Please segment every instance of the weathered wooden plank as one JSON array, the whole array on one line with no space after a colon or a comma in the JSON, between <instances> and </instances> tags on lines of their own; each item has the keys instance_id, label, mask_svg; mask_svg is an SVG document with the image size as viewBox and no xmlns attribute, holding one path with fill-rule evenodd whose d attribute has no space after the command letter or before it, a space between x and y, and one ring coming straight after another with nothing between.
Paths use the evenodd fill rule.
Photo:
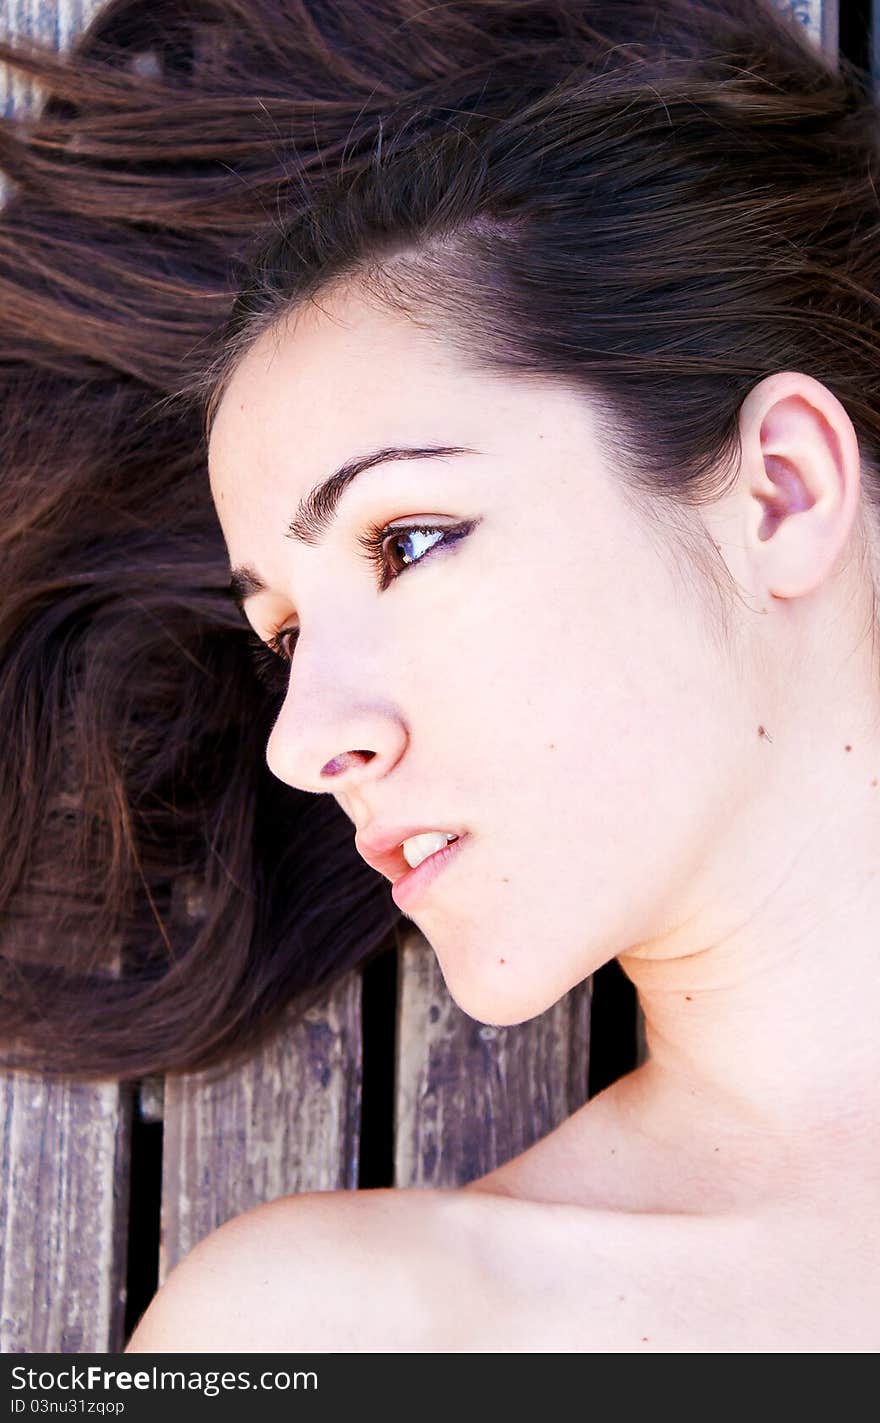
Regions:
<instances>
[{"instance_id":1,"label":"weathered wooden plank","mask_svg":"<svg viewBox=\"0 0 880 1423\"><path fill-rule=\"evenodd\" d=\"M29 1074L0 1074L0 1352L113 1352L122 1349L125 1296L125 1263L130 1151L131 1093L114 1082L92 1084L47 1082Z\"/></svg>"},{"instance_id":2,"label":"weathered wooden plank","mask_svg":"<svg viewBox=\"0 0 880 1423\"><path fill-rule=\"evenodd\" d=\"M139 1115L141 1120L147 1123L153 1123L162 1122L164 1115L164 1089L165 1081L164 1077L156 1075L144 1079L139 1083L138 1099Z\"/></svg>"},{"instance_id":3,"label":"weathered wooden plank","mask_svg":"<svg viewBox=\"0 0 880 1423\"><path fill-rule=\"evenodd\" d=\"M67 50L74 39L87 25L104 4L106 0L3 0L0 10L0 34L5 39L11 39L18 35L30 35L60 50ZM20 114L33 112L40 101L41 93L27 76L11 73L0 68L0 110L5 114L13 112Z\"/></svg>"},{"instance_id":4,"label":"weathered wooden plank","mask_svg":"<svg viewBox=\"0 0 880 1423\"><path fill-rule=\"evenodd\" d=\"M129 1195L128 1189L133 1095L131 1087L110 1079L90 1083L44 1079L34 1072L0 1072L0 1351L35 1352L111 1351L122 1347ZM57 959L56 929L36 892L21 901L22 919L0 923L2 948L11 961L47 963ZM103 945L102 971L117 975L121 960L121 943L114 937ZM79 948L92 948L85 940L88 930L80 925L67 929L65 946L74 962ZM55 796L55 812L81 809L81 796L65 788ZM32 875L39 882L39 864Z\"/></svg>"},{"instance_id":5,"label":"weathered wooden plank","mask_svg":"<svg viewBox=\"0 0 880 1423\"><path fill-rule=\"evenodd\" d=\"M352 1189L357 1185L360 1097L360 977L353 973L318 1006L308 1011L302 1023L279 1035L247 1064L218 1078L195 1074L165 1079L160 1284L197 1242L232 1216L283 1195L315 1190Z\"/></svg>"},{"instance_id":6,"label":"weathered wooden plank","mask_svg":"<svg viewBox=\"0 0 880 1423\"><path fill-rule=\"evenodd\" d=\"M802 23L813 41L829 55L836 58L839 51L839 0L774 0L782 10L789 11Z\"/></svg>"},{"instance_id":7,"label":"weathered wooden plank","mask_svg":"<svg viewBox=\"0 0 880 1423\"><path fill-rule=\"evenodd\" d=\"M590 996L591 980L586 980L538 1018L508 1028L479 1024L460 1010L448 993L433 949L415 925L408 921L398 932L400 957L395 1122L395 1184L402 1187L463 1185L515 1157L545 1135L587 1100Z\"/></svg>"},{"instance_id":8,"label":"weathered wooden plank","mask_svg":"<svg viewBox=\"0 0 880 1423\"><path fill-rule=\"evenodd\" d=\"M283 1195L315 1190L352 1189L356 1186L360 1133L361 1075L361 974L355 971L339 983L294 1026L281 1029L266 1046L244 1065L231 1071L170 1076L165 1079L160 1284L198 1241L234 1215ZM201 913L197 892L181 890L193 919Z\"/></svg>"}]
</instances>

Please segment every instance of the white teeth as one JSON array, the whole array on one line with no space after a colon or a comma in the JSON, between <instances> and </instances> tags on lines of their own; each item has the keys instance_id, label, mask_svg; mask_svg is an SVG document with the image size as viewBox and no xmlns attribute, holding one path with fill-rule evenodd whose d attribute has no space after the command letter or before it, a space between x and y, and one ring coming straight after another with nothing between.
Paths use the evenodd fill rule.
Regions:
<instances>
[{"instance_id":1,"label":"white teeth","mask_svg":"<svg viewBox=\"0 0 880 1423\"><path fill-rule=\"evenodd\" d=\"M443 847L450 841L459 838L456 832L427 831L408 838L402 845L403 855L408 865L413 869L430 855Z\"/></svg>"}]
</instances>

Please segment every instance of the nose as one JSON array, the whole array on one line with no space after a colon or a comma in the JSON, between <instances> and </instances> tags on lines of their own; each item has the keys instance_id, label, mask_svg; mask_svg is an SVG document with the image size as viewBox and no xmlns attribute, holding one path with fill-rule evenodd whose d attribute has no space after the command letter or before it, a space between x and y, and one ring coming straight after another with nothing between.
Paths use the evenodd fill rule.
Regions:
<instances>
[{"instance_id":1,"label":"nose","mask_svg":"<svg viewBox=\"0 0 880 1423\"><path fill-rule=\"evenodd\" d=\"M332 692L311 696L295 690L295 676L266 745L266 761L271 772L281 781L306 791L345 796L356 793L360 786L388 774L403 754L408 734L400 714L385 700L365 700L363 696L347 696L338 685Z\"/></svg>"}]
</instances>

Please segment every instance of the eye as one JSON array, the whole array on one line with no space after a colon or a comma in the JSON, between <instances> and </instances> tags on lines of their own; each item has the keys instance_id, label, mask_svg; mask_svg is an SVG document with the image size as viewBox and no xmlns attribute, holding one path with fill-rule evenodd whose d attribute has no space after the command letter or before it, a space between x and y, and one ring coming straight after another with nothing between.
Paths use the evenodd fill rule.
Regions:
<instances>
[{"instance_id":1,"label":"eye","mask_svg":"<svg viewBox=\"0 0 880 1423\"><path fill-rule=\"evenodd\" d=\"M366 550L369 563L377 569L379 589L383 591L412 565L423 562L431 552L461 542L480 520L470 520L454 526L439 526L424 524L389 526L370 525L358 539L359 545ZM264 641L252 632L249 636L249 651L257 675L274 693L284 695L299 631L298 626L278 629ZM393 555L389 552L396 547L407 551ZM425 547L425 536L432 541Z\"/></svg>"},{"instance_id":2,"label":"eye","mask_svg":"<svg viewBox=\"0 0 880 1423\"><path fill-rule=\"evenodd\" d=\"M369 526L357 542L367 551L369 562L378 570L380 590L384 589L414 563L420 562L437 547L444 547L461 540L470 532L476 520L449 527L427 525ZM400 567L396 567L393 561L389 573L387 560L395 546L409 547L410 551L402 554ZM425 536L433 540L426 548L423 542Z\"/></svg>"}]
</instances>

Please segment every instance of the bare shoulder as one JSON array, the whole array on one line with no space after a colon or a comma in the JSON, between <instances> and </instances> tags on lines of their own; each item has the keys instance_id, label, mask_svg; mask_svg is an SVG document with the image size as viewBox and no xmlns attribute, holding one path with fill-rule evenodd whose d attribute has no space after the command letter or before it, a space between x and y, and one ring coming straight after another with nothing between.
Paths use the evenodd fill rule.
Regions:
<instances>
[{"instance_id":1,"label":"bare shoulder","mask_svg":"<svg viewBox=\"0 0 880 1423\"><path fill-rule=\"evenodd\" d=\"M200 1241L174 1269L141 1318L125 1352L255 1352L398 1351L445 1348L442 1301L468 1270L470 1227L467 1200L456 1190L404 1190L390 1189L313 1192L282 1197L234 1217Z\"/></svg>"},{"instance_id":2,"label":"bare shoulder","mask_svg":"<svg viewBox=\"0 0 880 1423\"><path fill-rule=\"evenodd\" d=\"M387 1189L290 1195L236 1217L204 1239L171 1274L136 1328L126 1352L668 1352L783 1351L876 1348L880 1282L876 1248L854 1252L840 1238L840 1225L790 1214L778 1219L626 1211L528 1199L510 1193L509 1182L485 1178L471 1187L452 1189Z\"/></svg>"},{"instance_id":3,"label":"bare shoulder","mask_svg":"<svg viewBox=\"0 0 880 1423\"><path fill-rule=\"evenodd\" d=\"M203 1239L169 1276L140 1321L125 1352L273 1352L634 1351L677 1346L670 1333L670 1309L697 1348L708 1300L693 1315L694 1297L684 1300L669 1276L695 1287L693 1261L703 1262L696 1273L724 1279L730 1303L730 1251L720 1251L717 1231L709 1232L695 1251L693 1233L667 1221L524 1199L489 1177L455 1190L388 1189L307 1193L284 1197L237 1216Z\"/></svg>"}]
</instances>

